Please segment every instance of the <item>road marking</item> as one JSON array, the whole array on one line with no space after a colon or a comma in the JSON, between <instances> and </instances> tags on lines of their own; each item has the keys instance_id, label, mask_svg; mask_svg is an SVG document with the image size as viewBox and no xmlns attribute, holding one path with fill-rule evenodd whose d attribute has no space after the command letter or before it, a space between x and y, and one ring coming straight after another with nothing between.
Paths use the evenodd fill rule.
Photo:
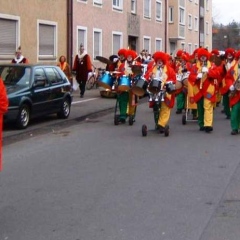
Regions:
<instances>
[{"instance_id":1,"label":"road marking","mask_svg":"<svg viewBox=\"0 0 240 240\"><path fill-rule=\"evenodd\" d=\"M86 102L98 99L99 98L91 98L89 99L88 99L77 101L72 102L72 104L74 104Z\"/></svg>"}]
</instances>

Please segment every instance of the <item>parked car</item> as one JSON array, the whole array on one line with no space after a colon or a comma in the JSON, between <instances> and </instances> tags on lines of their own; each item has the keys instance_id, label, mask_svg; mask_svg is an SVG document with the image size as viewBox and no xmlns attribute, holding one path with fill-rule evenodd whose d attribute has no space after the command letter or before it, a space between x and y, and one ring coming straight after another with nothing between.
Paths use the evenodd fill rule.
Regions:
<instances>
[{"instance_id":1,"label":"parked car","mask_svg":"<svg viewBox=\"0 0 240 240\"><path fill-rule=\"evenodd\" d=\"M6 64L0 64L0 74L6 88L9 102L8 112L4 116L4 122L13 122L16 127L20 129L25 129L29 125L30 119L42 116L56 113L59 118L69 118L72 100L71 85L66 76L59 67L56 66L46 65Z\"/></svg>"}]
</instances>

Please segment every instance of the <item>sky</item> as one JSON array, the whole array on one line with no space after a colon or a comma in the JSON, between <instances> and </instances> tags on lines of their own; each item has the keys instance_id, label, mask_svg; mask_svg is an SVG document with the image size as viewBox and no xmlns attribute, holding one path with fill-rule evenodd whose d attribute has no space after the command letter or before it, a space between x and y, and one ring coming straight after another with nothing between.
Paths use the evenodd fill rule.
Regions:
<instances>
[{"instance_id":1,"label":"sky","mask_svg":"<svg viewBox=\"0 0 240 240\"><path fill-rule=\"evenodd\" d=\"M218 23L222 23L223 25L227 25L233 21L233 20L238 23L240 23L240 17L239 0L212 0L212 8L213 14L212 14L214 22Z\"/></svg>"}]
</instances>

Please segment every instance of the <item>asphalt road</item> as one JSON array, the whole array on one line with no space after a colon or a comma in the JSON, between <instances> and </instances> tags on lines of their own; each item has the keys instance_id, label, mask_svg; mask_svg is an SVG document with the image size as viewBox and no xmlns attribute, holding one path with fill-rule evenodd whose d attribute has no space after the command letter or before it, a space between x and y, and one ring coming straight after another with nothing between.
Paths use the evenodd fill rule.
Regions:
<instances>
[{"instance_id":1,"label":"asphalt road","mask_svg":"<svg viewBox=\"0 0 240 240\"><path fill-rule=\"evenodd\" d=\"M239 136L230 136L230 124L221 113L221 107L215 109L214 131L209 134L199 131L196 122L188 122L183 126L181 120L181 115L176 115L173 110L170 125L170 134L168 138L154 130L153 114L147 103L138 105L136 121L132 127L127 124L115 126L113 122L114 115L111 109L100 115L93 114L73 124L57 125L55 120L50 120L52 130L37 134L33 130L33 135L4 145L4 168L0 175L0 240L10 239L15 240L41 240L46 239L55 240L85 240L207 240L239 240L240 232L240 183ZM147 137L142 137L141 130L143 124L147 124L148 132ZM107 99L109 107L114 106L115 100ZM96 102L105 101L106 99L98 99ZM100 108L96 103L92 107ZM94 99L87 103L94 103ZM81 105L75 108L82 109Z\"/></svg>"}]
</instances>

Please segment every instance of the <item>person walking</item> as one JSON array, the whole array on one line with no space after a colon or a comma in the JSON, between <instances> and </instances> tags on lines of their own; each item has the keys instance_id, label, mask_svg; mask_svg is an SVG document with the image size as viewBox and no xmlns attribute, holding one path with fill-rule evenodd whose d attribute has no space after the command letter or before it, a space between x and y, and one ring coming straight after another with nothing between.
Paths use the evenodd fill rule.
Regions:
<instances>
[{"instance_id":1,"label":"person walking","mask_svg":"<svg viewBox=\"0 0 240 240\"><path fill-rule=\"evenodd\" d=\"M0 171L2 171L2 133L3 117L4 113L7 112L8 106L8 100L6 90L4 85L3 82L2 78L0 76Z\"/></svg>"},{"instance_id":2,"label":"person walking","mask_svg":"<svg viewBox=\"0 0 240 240\"><path fill-rule=\"evenodd\" d=\"M85 50L83 44L80 44L80 46L79 53L75 56L74 63L72 70L76 72L76 79L79 85L80 93L80 97L82 98L84 97L86 82L88 79L88 75L91 71L92 73L92 66L91 59L89 55Z\"/></svg>"},{"instance_id":3,"label":"person walking","mask_svg":"<svg viewBox=\"0 0 240 240\"><path fill-rule=\"evenodd\" d=\"M215 104L217 100L217 88L218 84L215 80L220 78L220 73L217 67L213 63L209 61L210 53L206 49L202 48L198 50L198 59L197 63L193 65L190 71L189 80L193 85L193 97L189 99L191 103L197 103L198 119L199 130L209 133L213 130L213 111Z\"/></svg>"},{"instance_id":4,"label":"person walking","mask_svg":"<svg viewBox=\"0 0 240 240\"><path fill-rule=\"evenodd\" d=\"M60 67L63 72L64 72L68 79L71 84L72 87L73 85L73 80L71 70L70 65L67 63L66 58L63 54L61 57L60 55L59 61L57 65L58 66Z\"/></svg>"},{"instance_id":5,"label":"person walking","mask_svg":"<svg viewBox=\"0 0 240 240\"><path fill-rule=\"evenodd\" d=\"M15 53L15 57L16 58L12 59L11 63L20 64L28 64L29 62L27 58L22 55L21 46L19 46Z\"/></svg>"}]
</instances>

